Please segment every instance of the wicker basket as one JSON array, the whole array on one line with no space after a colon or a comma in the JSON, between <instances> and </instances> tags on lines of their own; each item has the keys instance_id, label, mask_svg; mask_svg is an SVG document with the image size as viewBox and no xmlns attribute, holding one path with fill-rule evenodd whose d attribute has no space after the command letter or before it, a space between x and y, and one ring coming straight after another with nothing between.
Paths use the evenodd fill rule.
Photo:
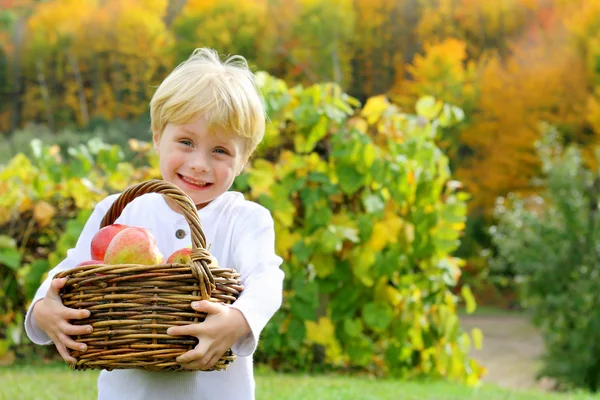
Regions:
<instances>
[{"instance_id":1,"label":"wicker basket","mask_svg":"<svg viewBox=\"0 0 600 400\"><path fill-rule=\"evenodd\" d=\"M71 321L78 325L92 325L94 329L92 334L77 336L74 340L88 344L87 352L68 350L77 362L70 365L73 370L100 369L141 369L155 371L186 371L175 360L178 356L194 348L199 341L193 336L168 336L165 331L170 327L202 322L206 314L194 311L191 307L191 301L206 300L228 304L235 302L242 289L239 274L236 270L210 266L210 255L206 249L206 241L195 206L189 197L176 186L162 180L151 180L132 186L123 192L110 208L102 221L101 227L112 224L118 217L126 205L134 199L148 193L160 193L174 200L180 207L191 229L192 243L191 260L189 264L128 265L85 265L57 274L55 278L69 277L61 292L63 303L66 307L91 310L90 318ZM235 357L229 349L210 370L225 370Z\"/></svg>"}]
</instances>

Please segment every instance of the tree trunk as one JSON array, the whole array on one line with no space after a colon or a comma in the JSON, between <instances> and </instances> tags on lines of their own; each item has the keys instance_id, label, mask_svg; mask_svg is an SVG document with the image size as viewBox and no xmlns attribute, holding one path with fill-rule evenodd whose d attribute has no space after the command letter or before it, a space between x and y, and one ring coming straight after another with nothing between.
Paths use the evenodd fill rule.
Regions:
<instances>
[{"instance_id":1,"label":"tree trunk","mask_svg":"<svg viewBox=\"0 0 600 400\"><path fill-rule=\"evenodd\" d=\"M12 69L13 75L12 103L12 114L9 138L12 152L16 154L16 151L13 137L14 133L20 126L20 118L22 105L21 100L23 96L23 88L22 84L23 80L21 74L21 51L23 43L25 24L25 17L21 17L15 22L13 36L14 51L13 58L13 65Z\"/></svg>"},{"instance_id":2,"label":"tree trunk","mask_svg":"<svg viewBox=\"0 0 600 400\"><path fill-rule=\"evenodd\" d=\"M169 0L166 12L163 21L167 29L169 29L176 18L181 12L185 6L188 0Z\"/></svg>"},{"instance_id":3,"label":"tree trunk","mask_svg":"<svg viewBox=\"0 0 600 400\"><path fill-rule=\"evenodd\" d=\"M89 124L89 116L86 98L85 99L84 84L78 65L77 60L71 49L67 49L67 55L75 76L76 84L77 82L79 105L80 103L80 109L82 125L85 127Z\"/></svg>"},{"instance_id":4,"label":"tree trunk","mask_svg":"<svg viewBox=\"0 0 600 400\"><path fill-rule=\"evenodd\" d=\"M43 69L42 62L38 59L36 62L36 67L37 77L45 107L46 118L49 125L51 131L54 132L55 128L53 113L49 91L47 86Z\"/></svg>"}]
</instances>

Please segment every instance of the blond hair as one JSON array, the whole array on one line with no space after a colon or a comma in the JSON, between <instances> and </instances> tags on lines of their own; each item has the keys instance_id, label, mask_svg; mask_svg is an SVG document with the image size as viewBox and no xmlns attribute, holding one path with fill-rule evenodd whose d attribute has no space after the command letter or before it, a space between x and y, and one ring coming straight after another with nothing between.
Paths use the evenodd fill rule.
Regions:
<instances>
[{"instance_id":1,"label":"blond hair","mask_svg":"<svg viewBox=\"0 0 600 400\"><path fill-rule=\"evenodd\" d=\"M216 50L205 48L195 49L188 59L176 67L158 87L150 102L151 127L153 134L160 136L168 123L186 124L201 116L206 119L210 128L218 127L231 134L243 137L246 141L246 156L250 155L263 138L265 127L265 106L256 84L254 75L249 69L245 58L238 55L230 56L222 62Z\"/></svg>"}]
</instances>

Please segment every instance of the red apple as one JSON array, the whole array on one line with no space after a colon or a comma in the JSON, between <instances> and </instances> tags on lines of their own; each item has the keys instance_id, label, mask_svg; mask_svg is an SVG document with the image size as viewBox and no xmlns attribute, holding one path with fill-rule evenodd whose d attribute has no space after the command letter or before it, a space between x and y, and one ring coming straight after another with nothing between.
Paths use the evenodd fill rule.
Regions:
<instances>
[{"instance_id":1,"label":"red apple","mask_svg":"<svg viewBox=\"0 0 600 400\"><path fill-rule=\"evenodd\" d=\"M104 260L106 250L112 240L116 234L129 227L127 225L117 224L113 224L102 228L96 233L91 242L91 255L92 259L97 260Z\"/></svg>"},{"instance_id":2,"label":"red apple","mask_svg":"<svg viewBox=\"0 0 600 400\"><path fill-rule=\"evenodd\" d=\"M83 261L77 264L76 267L88 265L101 265L105 263L103 261L93 260L85 260L87 261Z\"/></svg>"},{"instance_id":3,"label":"red apple","mask_svg":"<svg viewBox=\"0 0 600 400\"><path fill-rule=\"evenodd\" d=\"M115 235L113 239L106 250L104 261L107 264L137 264L148 265L161 264L164 259L157 246L155 238L149 230L141 227L128 227Z\"/></svg>"},{"instance_id":4,"label":"red apple","mask_svg":"<svg viewBox=\"0 0 600 400\"><path fill-rule=\"evenodd\" d=\"M166 262L166 263L171 264L169 263L187 264L190 262L191 252L191 248L187 247L189 248L183 248L176 251L170 255Z\"/></svg>"}]
</instances>

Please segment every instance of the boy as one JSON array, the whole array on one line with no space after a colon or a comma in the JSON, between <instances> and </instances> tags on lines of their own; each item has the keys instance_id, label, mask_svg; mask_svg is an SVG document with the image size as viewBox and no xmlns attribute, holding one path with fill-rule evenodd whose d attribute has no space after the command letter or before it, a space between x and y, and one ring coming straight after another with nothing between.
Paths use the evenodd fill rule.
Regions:
<instances>
[{"instance_id":1,"label":"boy","mask_svg":"<svg viewBox=\"0 0 600 400\"><path fill-rule=\"evenodd\" d=\"M177 361L188 369L207 369L214 365L229 347L239 357L224 371L179 373L136 370L101 371L98 381L98 398L103 400L130 399L148 400L157 399L254 399L254 385L252 357L261 330L281 305L283 273L279 267L282 261L274 252L274 229L272 217L264 207L244 199L242 194L228 191L264 135L265 113L264 106L246 62L242 56L233 56L222 62L215 50L197 49L188 60L177 67L161 84L151 100L151 122L154 146L160 160L160 169L163 179L181 188L196 204L211 253L224 266L234 268L240 273L244 290L236 302L229 306L203 301L190 305L194 309L208 314L203 323L170 328L167 333L171 335L191 335L200 339L196 348L180 356ZM79 262L90 259L90 243L109 207L118 198L116 193L98 203L84 228L75 248L68 251L66 258L52 270L35 295L25 321L27 334L35 344L49 344L53 341L64 360L73 362L66 348L81 349L86 345L74 341L71 336L90 333L93 327L73 325L68 321L87 317L90 311L69 309L63 305L58 294L66 279L50 280L57 272L72 268ZM172 201L158 194L147 194L130 202L115 223L145 227L155 235L161 253L166 256L191 244L190 230L184 217Z\"/></svg>"}]
</instances>

